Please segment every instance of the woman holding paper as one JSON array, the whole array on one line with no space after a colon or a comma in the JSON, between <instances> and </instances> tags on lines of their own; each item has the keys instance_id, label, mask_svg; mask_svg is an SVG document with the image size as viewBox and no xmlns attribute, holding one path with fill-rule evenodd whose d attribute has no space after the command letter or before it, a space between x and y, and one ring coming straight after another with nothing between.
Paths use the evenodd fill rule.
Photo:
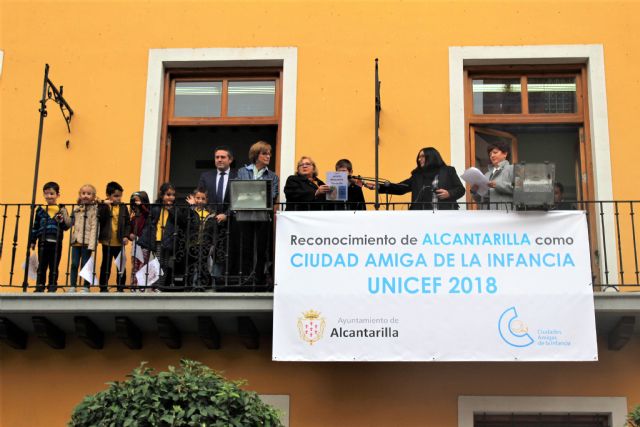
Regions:
<instances>
[{"instance_id":1,"label":"woman holding paper","mask_svg":"<svg viewBox=\"0 0 640 427\"><path fill-rule=\"evenodd\" d=\"M389 183L380 185L379 192L389 194L402 195L411 191L412 197L411 210L458 210L459 206L456 201L465 194L465 189L460 180L454 167L447 166L438 151L431 146L420 150L416 159L416 167L409 178L397 184Z\"/></svg>"},{"instance_id":2,"label":"woman holding paper","mask_svg":"<svg viewBox=\"0 0 640 427\"><path fill-rule=\"evenodd\" d=\"M478 185L473 185L471 189L473 197L476 202L481 204L481 208L487 210L507 210L512 208L513 198L513 186L514 176L513 167L507 159L509 152L509 147L505 142L497 141L488 146L487 151L491 164L488 171L485 175L489 181L488 184L488 192L483 196L477 193L478 189Z\"/></svg>"},{"instance_id":3,"label":"woman holding paper","mask_svg":"<svg viewBox=\"0 0 640 427\"><path fill-rule=\"evenodd\" d=\"M297 165L297 174L289 176L286 182L284 189L287 204L286 210L296 211L319 210L327 210L329 207L326 202L326 194L332 191L330 187L317 177L317 170L315 162L309 157L303 155L300 159Z\"/></svg>"}]
</instances>

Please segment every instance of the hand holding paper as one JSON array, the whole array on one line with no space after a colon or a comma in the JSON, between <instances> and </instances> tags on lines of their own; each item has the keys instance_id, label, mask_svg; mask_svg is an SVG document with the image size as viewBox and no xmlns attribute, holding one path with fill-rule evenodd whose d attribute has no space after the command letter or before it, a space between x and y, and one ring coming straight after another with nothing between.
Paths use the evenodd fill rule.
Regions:
<instances>
[{"instance_id":1,"label":"hand holding paper","mask_svg":"<svg viewBox=\"0 0 640 427\"><path fill-rule=\"evenodd\" d=\"M464 181L472 186L477 184L478 188L477 193L482 196L486 195L488 191L488 186L489 180L478 168L472 167L466 170L465 170L461 177Z\"/></svg>"},{"instance_id":2,"label":"hand holding paper","mask_svg":"<svg viewBox=\"0 0 640 427\"><path fill-rule=\"evenodd\" d=\"M348 175L346 172L327 172L327 185L330 185L331 191L327 195L325 199L335 201L347 201L348 197L348 188L349 184Z\"/></svg>"}]
</instances>

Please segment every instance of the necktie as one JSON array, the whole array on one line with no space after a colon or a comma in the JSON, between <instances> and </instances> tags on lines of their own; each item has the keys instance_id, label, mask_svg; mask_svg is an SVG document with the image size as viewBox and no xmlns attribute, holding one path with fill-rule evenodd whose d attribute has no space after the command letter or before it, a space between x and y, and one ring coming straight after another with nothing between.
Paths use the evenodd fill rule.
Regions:
<instances>
[{"instance_id":1,"label":"necktie","mask_svg":"<svg viewBox=\"0 0 640 427\"><path fill-rule=\"evenodd\" d=\"M217 203L222 204L224 200L224 180L225 172L220 172L219 175L219 179L217 187L216 195Z\"/></svg>"}]
</instances>

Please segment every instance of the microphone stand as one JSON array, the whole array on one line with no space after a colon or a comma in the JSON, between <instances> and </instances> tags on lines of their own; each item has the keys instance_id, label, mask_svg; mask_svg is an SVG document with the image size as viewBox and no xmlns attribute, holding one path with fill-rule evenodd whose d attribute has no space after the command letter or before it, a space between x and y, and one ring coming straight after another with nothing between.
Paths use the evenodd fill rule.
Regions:
<instances>
[{"instance_id":1,"label":"microphone stand","mask_svg":"<svg viewBox=\"0 0 640 427\"><path fill-rule=\"evenodd\" d=\"M422 196L426 189L432 189L432 187L427 185L423 185L421 189L418 193L415 198L415 200L412 200L412 204L415 203L420 204L422 208L424 204L425 203L427 202L422 201Z\"/></svg>"},{"instance_id":2,"label":"microphone stand","mask_svg":"<svg viewBox=\"0 0 640 427\"><path fill-rule=\"evenodd\" d=\"M379 193L379 186L390 186L391 184L389 181L382 178L370 177L363 177L360 175L348 175L349 180L353 179L358 180L364 182L370 182L375 184L374 188L376 195L376 203L374 206L376 210L379 210L380 204L378 201ZM388 211L389 205L389 193L385 193L385 204ZM403 184L394 184L397 185L405 185Z\"/></svg>"}]
</instances>

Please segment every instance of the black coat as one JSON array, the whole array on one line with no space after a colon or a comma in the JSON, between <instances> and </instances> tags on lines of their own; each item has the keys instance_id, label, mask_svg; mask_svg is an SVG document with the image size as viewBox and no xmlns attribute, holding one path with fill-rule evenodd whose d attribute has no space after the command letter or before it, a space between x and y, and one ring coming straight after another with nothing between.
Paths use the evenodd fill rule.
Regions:
<instances>
[{"instance_id":1,"label":"black coat","mask_svg":"<svg viewBox=\"0 0 640 427\"><path fill-rule=\"evenodd\" d=\"M236 179L237 179L238 174L236 170L230 169L226 190L224 196L224 200L223 204L216 203L216 194L217 190L216 185L216 180L218 171L216 170L204 172L200 177L198 185L199 188L206 188L209 204L215 212L216 214L221 213L228 213L230 206L230 181Z\"/></svg>"},{"instance_id":2,"label":"black coat","mask_svg":"<svg viewBox=\"0 0 640 427\"><path fill-rule=\"evenodd\" d=\"M422 171L413 171L411 177L397 184L380 185L379 193L388 194L403 195L410 191L412 194L411 210L429 210L433 209L432 200L432 194L434 190L439 189L447 190L450 194L449 198L439 200L437 204L437 210L450 210L459 209L459 205L455 202L465 194L465 189L460 180L454 167L448 166L442 166L438 173L438 187L433 190L431 180L428 181Z\"/></svg>"},{"instance_id":3,"label":"black coat","mask_svg":"<svg viewBox=\"0 0 640 427\"><path fill-rule=\"evenodd\" d=\"M361 210L366 210L367 208L365 199L362 188L354 183L350 183L348 187L348 198L346 202L338 201L335 204L335 210L346 210L350 211Z\"/></svg>"},{"instance_id":4,"label":"black coat","mask_svg":"<svg viewBox=\"0 0 640 427\"><path fill-rule=\"evenodd\" d=\"M315 195L319 185L324 185L324 182L317 178L318 185L315 184L306 177L299 174L288 176L284 189L284 193L286 197L286 210L291 211L304 211L327 210L333 210L335 207L335 203L327 202L325 194Z\"/></svg>"},{"instance_id":5,"label":"black coat","mask_svg":"<svg viewBox=\"0 0 640 427\"><path fill-rule=\"evenodd\" d=\"M191 216L190 207L180 207L172 206L167 209L168 213L164 230L162 235L161 244L162 248L168 250L172 250L174 245L175 238L183 238L184 231ZM156 251L156 236L158 223L162 214L163 209L161 205L153 205L137 243L143 248Z\"/></svg>"},{"instance_id":6,"label":"black coat","mask_svg":"<svg viewBox=\"0 0 640 427\"><path fill-rule=\"evenodd\" d=\"M102 203L98 205L98 219L100 228L99 231L99 241L104 244L110 243L112 230L111 227L112 211L110 205ZM122 243L123 238L128 236L130 228L130 217L127 205L121 203L119 205L119 215L117 224L117 238Z\"/></svg>"}]
</instances>

